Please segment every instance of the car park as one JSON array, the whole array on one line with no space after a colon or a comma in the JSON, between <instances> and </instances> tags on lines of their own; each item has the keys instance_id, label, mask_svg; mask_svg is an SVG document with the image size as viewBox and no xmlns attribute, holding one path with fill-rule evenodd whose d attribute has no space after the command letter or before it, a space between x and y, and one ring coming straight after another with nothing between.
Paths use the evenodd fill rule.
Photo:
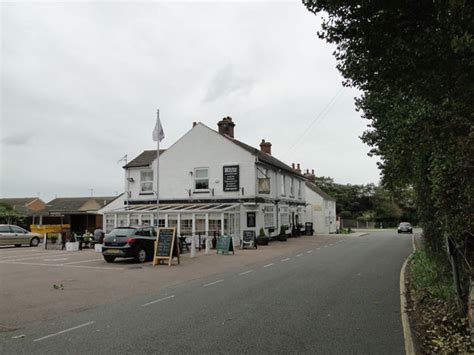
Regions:
<instances>
[{"instance_id":1,"label":"car park","mask_svg":"<svg viewBox=\"0 0 474 355\"><path fill-rule=\"evenodd\" d=\"M36 233L32 233L18 226L14 225L0 224L0 246L13 245L19 247L22 245L27 245L36 247L40 243L41 235Z\"/></svg>"},{"instance_id":2,"label":"car park","mask_svg":"<svg viewBox=\"0 0 474 355\"><path fill-rule=\"evenodd\" d=\"M408 233L412 234L413 232L413 230L411 224L408 222L401 222L398 227L398 233Z\"/></svg>"},{"instance_id":3,"label":"car park","mask_svg":"<svg viewBox=\"0 0 474 355\"><path fill-rule=\"evenodd\" d=\"M115 261L116 258L134 258L135 261L141 263L152 259L154 250L154 243L156 240L156 231L153 227L148 226L144 227L120 227L113 230L107 235L105 236L102 248L102 253L105 261L110 263Z\"/></svg>"}]
</instances>

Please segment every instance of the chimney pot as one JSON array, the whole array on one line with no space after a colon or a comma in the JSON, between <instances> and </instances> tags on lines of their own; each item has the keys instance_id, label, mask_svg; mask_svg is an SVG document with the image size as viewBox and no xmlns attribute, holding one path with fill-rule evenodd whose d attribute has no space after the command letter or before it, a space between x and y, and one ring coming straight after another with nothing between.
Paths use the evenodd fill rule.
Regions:
<instances>
[{"instance_id":1,"label":"chimney pot","mask_svg":"<svg viewBox=\"0 0 474 355\"><path fill-rule=\"evenodd\" d=\"M312 169L312 175L314 175L314 169Z\"/></svg>"},{"instance_id":2,"label":"chimney pot","mask_svg":"<svg viewBox=\"0 0 474 355\"><path fill-rule=\"evenodd\" d=\"M193 126L191 127L195 127L197 124L197 122L193 122Z\"/></svg>"},{"instance_id":3,"label":"chimney pot","mask_svg":"<svg viewBox=\"0 0 474 355\"><path fill-rule=\"evenodd\" d=\"M292 163L292 168L294 171L295 167L295 163Z\"/></svg>"},{"instance_id":4,"label":"chimney pot","mask_svg":"<svg viewBox=\"0 0 474 355\"><path fill-rule=\"evenodd\" d=\"M223 135L226 135L232 138L234 138L234 131L235 123L233 123L232 118L228 116L227 116L217 123L218 127L218 132Z\"/></svg>"},{"instance_id":5,"label":"chimney pot","mask_svg":"<svg viewBox=\"0 0 474 355\"><path fill-rule=\"evenodd\" d=\"M266 142L263 138L262 141L260 144L261 151L270 155L271 155L271 148L272 144L270 142Z\"/></svg>"}]
</instances>

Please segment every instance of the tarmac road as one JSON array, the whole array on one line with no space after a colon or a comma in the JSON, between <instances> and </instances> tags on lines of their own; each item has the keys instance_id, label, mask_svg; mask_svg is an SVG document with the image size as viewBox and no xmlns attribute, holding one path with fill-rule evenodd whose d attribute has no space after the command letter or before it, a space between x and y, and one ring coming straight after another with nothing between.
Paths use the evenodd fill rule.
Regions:
<instances>
[{"instance_id":1,"label":"tarmac road","mask_svg":"<svg viewBox=\"0 0 474 355\"><path fill-rule=\"evenodd\" d=\"M49 354L94 353L263 353L404 354L404 344L400 313L399 279L401 266L411 251L411 236L389 232L373 232L359 238L349 238L321 248L306 249L231 273L216 274L211 277L194 280L184 285L167 288L155 294L133 297L124 302L104 305L79 312L72 312L59 319L36 323L21 330L22 334L0 333L0 354L33 353Z\"/></svg>"}]
</instances>

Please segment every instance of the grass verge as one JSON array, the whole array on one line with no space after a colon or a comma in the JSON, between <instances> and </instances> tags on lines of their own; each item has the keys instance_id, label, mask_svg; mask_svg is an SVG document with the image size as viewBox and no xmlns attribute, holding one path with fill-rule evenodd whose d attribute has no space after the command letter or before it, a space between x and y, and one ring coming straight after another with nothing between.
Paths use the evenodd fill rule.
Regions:
<instances>
[{"instance_id":1,"label":"grass verge","mask_svg":"<svg viewBox=\"0 0 474 355\"><path fill-rule=\"evenodd\" d=\"M423 250L418 250L412 256L408 265L407 278L407 310L415 338L417 353L430 354L434 353L453 354L458 353L469 354L472 347L468 330L468 319L460 314L457 305L449 267L443 261L432 258Z\"/></svg>"}]
</instances>

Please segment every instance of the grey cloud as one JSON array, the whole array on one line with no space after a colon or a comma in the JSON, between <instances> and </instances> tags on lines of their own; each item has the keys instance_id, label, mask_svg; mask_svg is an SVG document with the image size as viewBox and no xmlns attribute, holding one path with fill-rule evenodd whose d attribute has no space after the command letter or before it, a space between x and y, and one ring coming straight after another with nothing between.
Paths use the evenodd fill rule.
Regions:
<instances>
[{"instance_id":1,"label":"grey cloud","mask_svg":"<svg viewBox=\"0 0 474 355\"><path fill-rule=\"evenodd\" d=\"M216 100L221 97L239 93L244 94L248 93L252 88L255 83L254 79L241 73L236 71L235 67L230 64L228 64L217 72L213 78L207 86L208 88L206 93L202 101L205 102L211 102Z\"/></svg>"},{"instance_id":2,"label":"grey cloud","mask_svg":"<svg viewBox=\"0 0 474 355\"><path fill-rule=\"evenodd\" d=\"M27 146L33 136L34 135L30 132L18 132L14 134L11 134L1 139L1 143L6 146Z\"/></svg>"}]
</instances>

